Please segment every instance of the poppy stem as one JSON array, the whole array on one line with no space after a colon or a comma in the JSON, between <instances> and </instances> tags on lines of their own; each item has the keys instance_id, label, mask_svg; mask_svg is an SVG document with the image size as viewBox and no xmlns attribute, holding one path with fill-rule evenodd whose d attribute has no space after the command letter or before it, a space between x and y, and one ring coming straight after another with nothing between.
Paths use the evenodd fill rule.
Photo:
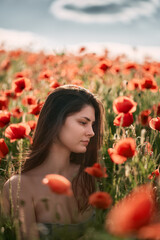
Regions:
<instances>
[{"instance_id":1,"label":"poppy stem","mask_svg":"<svg viewBox=\"0 0 160 240\"><path fill-rule=\"evenodd\" d=\"M155 131L154 132L153 139L151 139L151 145L152 147L154 143L158 134L158 130L157 130Z\"/></svg>"},{"instance_id":2,"label":"poppy stem","mask_svg":"<svg viewBox=\"0 0 160 240\"><path fill-rule=\"evenodd\" d=\"M113 188L115 192L114 194L115 196L115 201L116 199L116 186L117 176L116 169L116 165L114 162L113 167Z\"/></svg>"},{"instance_id":3,"label":"poppy stem","mask_svg":"<svg viewBox=\"0 0 160 240\"><path fill-rule=\"evenodd\" d=\"M17 191L17 202L16 207L17 205L16 212L16 218L18 219L19 212L19 208L20 204L19 205L20 190L21 174L22 163L22 159L23 143L23 139L20 139L18 143L19 150L19 154L18 158L19 162L18 174L18 178ZM16 221L16 228L17 238L20 239L20 227L18 223Z\"/></svg>"}]
</instances>

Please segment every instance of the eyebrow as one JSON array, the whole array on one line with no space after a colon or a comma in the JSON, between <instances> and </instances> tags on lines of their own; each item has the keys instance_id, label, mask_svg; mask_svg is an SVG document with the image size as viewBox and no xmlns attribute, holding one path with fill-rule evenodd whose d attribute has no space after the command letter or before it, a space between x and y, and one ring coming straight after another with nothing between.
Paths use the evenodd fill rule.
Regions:
<instances>
[{"instance_id":1,"label":"eyebrow","mask_svg":"<svg viewBox=\"0 0 160 240\"><path fill-rule=\"evenodd\" d=\"M90 122L91 120L87 117L81 117L84 118L88 121ZM95 123L95 121L92 122Z\"/></svg>"}]
</instances>

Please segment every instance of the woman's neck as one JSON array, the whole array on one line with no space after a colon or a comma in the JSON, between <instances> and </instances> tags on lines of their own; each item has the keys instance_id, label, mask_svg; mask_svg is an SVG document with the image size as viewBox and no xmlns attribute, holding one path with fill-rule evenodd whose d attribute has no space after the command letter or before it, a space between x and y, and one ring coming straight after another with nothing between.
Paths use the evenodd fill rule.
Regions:
<instances>
[{"instance_id":1,"label":"woman's neck","mask_svg":"<svg viewBox=\"0 0 160 240\"><path fill-rule=\"evenodd\" d=\"M47 158L45 160L37 169L40 174L44 175L53 173L55 174L66 175L70 168L70 151L67 150L69 149L63 148L59 145L55 143L50 150L50 151Z\"/></svg>"}]
</instances>

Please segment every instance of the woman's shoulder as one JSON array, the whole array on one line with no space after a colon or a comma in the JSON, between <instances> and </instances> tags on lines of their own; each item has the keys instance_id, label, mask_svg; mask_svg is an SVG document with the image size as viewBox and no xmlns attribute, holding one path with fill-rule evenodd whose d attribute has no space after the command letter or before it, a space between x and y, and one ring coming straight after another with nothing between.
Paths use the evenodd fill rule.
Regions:
<instances>
[{"instance_id":1,"label":"woman's shoulder","mask_svg":"<svg viewBox=\"0 0 160 240\"><path fill-rule=\"evenodd\" d=\"M11 188L12 192L16 191L18 187L21 190L27 189L26 188L28 184L28 177L24 174L18 175L20 174L16 174L12 176L4 183L3 187L3 191L7 193L9 193L9 189Z\"/></svg>"},{"instance_id":2,"label":"woman's shoulder","mask_svg":"<svg viewBox=\"0 0 160 240\"><path fill-rule=\"evenodd\" d=\"M3 186L2 191L2 201L3 205L4 213L9 214L10 209L11 205L11 199L12 201L13 206L16 206L17 202L18 197L19 198L23 200L28 195L30 195L29 192L28 184L27 183L26 176L15 174L6 181Z\"/></svg>"},{"instance_id":3,"label":"woman's shoulder","mask_svg":"<svg viewBox=\"0 0 160 240\"><path fill-rule=\"evenodd\" d=\"M22 183L26 183L27 179L27 176L24 174L15 174L9 178L5 183L4 185L6 186L10 184L10 183L15 184L20 181Z\"/></svg>"}]
</instances>

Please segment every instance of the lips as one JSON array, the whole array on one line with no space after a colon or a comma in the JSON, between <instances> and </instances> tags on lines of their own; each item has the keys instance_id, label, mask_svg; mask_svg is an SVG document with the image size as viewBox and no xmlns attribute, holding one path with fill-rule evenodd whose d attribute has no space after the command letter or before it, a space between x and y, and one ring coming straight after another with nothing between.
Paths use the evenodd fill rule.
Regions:
<instances>
[{"instance_id":1,"label":"lips","mask_svg":"<svg viewBox=\"0 0 160 240\"><path fill-rule=\"evenodd\" d=\"M89 141L83 141L81 142L85 144L83 145L88 145Z\"/></svg>"}]
</instances>

